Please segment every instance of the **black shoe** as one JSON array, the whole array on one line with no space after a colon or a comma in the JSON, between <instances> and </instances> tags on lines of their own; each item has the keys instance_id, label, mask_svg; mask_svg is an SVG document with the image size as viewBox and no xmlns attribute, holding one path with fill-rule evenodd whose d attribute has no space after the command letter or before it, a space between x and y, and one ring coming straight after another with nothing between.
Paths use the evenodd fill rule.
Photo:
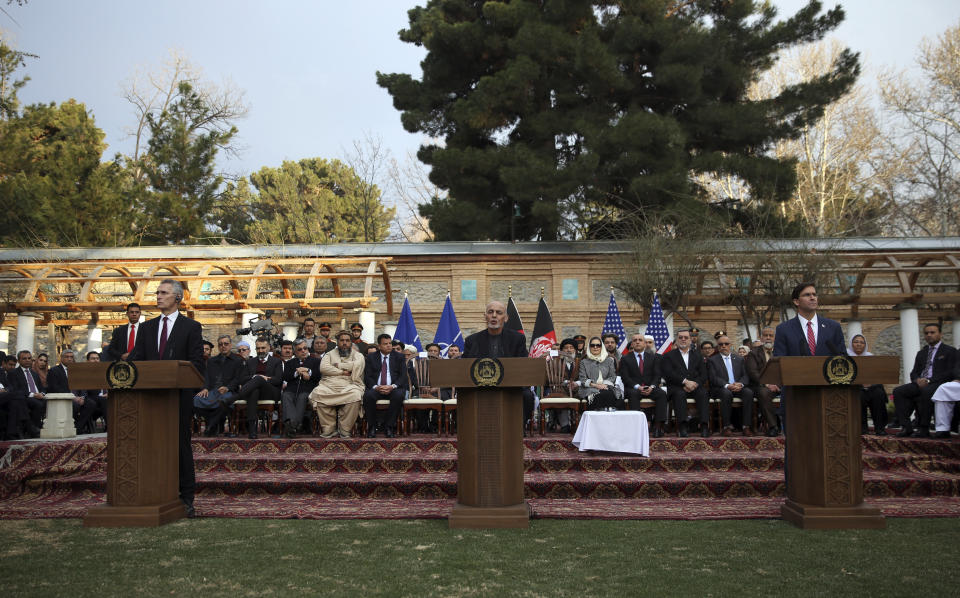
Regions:
<instances>
[{"instance_id":1,"label":"black shoe","mask_svg":"<svg viewBox=\"0 0 960 598\"><path fill-rule=\"evenodd\" d=\"M914 432L913 428L909 426L906 426L902 428L900 432L895 435L899 438L910 437Z\"/></svg>"},{"instance_id":2,"label":"black shoe","mask_svg":"<svg viewBox=\"0 0 960 598\"><path fill-rule=\"evenodd\" d=\"M41 434L41 429L31 424L27 429L27 436L30 438L39 438Z\"/></svg>"},{"instance_id":3,"label":"black shoe","mask_svg":"<svg viewBox=\"0 0 960 598\"><path fill-rule=\"evenodd\" d=\"M875 429L874 434L880 436L886 436L887 434L885 427L875 427Z\"/></svg>"},{"instance_id":4,"label":"black shoe","mask_svg":"<svg viewBox=\"0 0 960 598\"><path fill-rule=\"evenodd\" d=\"M195 518L196 515L195 510L193 503L193 499L181 499L184 505L187 518Z\"/></svg>"},{"instance_id":5,"label":"black shoe","mask_svg":"<svg viewBox=\"0 0 960 598\"><path fill-rule=\"evenodd\" d=\"M779 434L779 429L775 426L769 426L767 432L767 436L770 437L777 437Z\"/></svg>"},{"instance_id":6,"label":"black shoe","mask_svg":"<svg viewBox=\"0 0 960 598\"><path fill-rule=\"evenodd\" d=\"M385 435L386 438L395 438L395 432L393 428L388 427L386 430Z\"/></svg>"},{"instance_id":7,"label":"black shoe","mask_svg":"<svg viewBox=\"0 0 960 598\"><path fill-rule=\"evenodd\" d=\"M376 430L372 428L370 429L369 429L366 435L367 438L375 438L376 436Z\"/></svg>"},{"instance_id":8,"label":"black shoe","mask_svg":"<svg viewBox=\"0 0 960 598\"><path fill-rule=\"evenodd\" d=\"M237 438L238 436L237 434L232 432L229 432L225 434L226 439L227 438Z\"/></svg>"},{"instance_id":9,"label":"black shoe","mask_svg":"<svg viewBox=\"0 0 960 598\"><path fill-rule=\"evenodd\" d=\"M688 437L688 425L686 421L678 423L678 437L683 438Z\"/></svg>"},{"instance_id":10,"label":"black shoe","mask_svg":"<svg viewBox=\"0 0 960 598\"><path fill-rule=\"evenodd\" d=\"M567 434L571 433L571 426L569 425L565 425L561 427L560 426L559 431L560 433Z\"/></svg>"},{"instance_id":11,"label":"black shoe","mask_svg":"<svg viewBox=\"0 0 960 598\"><path fill-rule=\"evenodd\" d=\"M930 438L930 433L928 429L924 427L920 427L913 433L912 437L917 438Z\"/></svg>"},{"instance_id":12,"label":"black shoe","mask_svg":"<svg viewBox=\"0 0 960 598\"><path fill-rule=\"evenodd\" d=\"M944 439L949 440L951 437L951 433L948 431L939 431L934 433L933 438L938 439Z\"/></svg>"},{"instance_id":13,"label":"black shoe","mask_svg":"<svg viewBox=\"0 0 960 598\"><path fill-rule=\"evenodd\" d=\"M704 423L700 426L701 437L706 438L710 437L711 433L710 433L708 424Z\"/></svg>"},{"instance_id":14,"label":"black shoe","mask_svg":"<svg viewBox=\"0 0 960 598\"><path fill-rule=\"evenodd\" d=\"M250 433L249 431L248 438L251 439L257 439L258 437L257 433L255 431L251 431Z\"/></svg>"},{"instance_id":15,"label":"black shoe","mask_svg":"<svg viewBox=\"0 0 960 598\"><path fill-rule=\"evenodd\" d=\"M296 437L295 429L293 425L290 421L286 421L284 425L284 436L291 439Z\"/></svg>"},{"instance_id":16,"label":"black shoe","mask_svg":"<svg viewBox=\"0 0 960 598\"><path fill-rule=\"evenodd\" d=\"M663 428L663 423L655 424L653 431L653 438L659 438L663 437L664 433Z\"/></svg>"},{"instance_id":17,"label":"black shoe","mask_svg":"<svg viewBox=\"0 0 960 598\"><path fill-rule=\"evenodd\" d=\"M10 441L23 440L22 435L18 432L12 434L8 437L4 440Z\"/></svg>"}]
</instances>

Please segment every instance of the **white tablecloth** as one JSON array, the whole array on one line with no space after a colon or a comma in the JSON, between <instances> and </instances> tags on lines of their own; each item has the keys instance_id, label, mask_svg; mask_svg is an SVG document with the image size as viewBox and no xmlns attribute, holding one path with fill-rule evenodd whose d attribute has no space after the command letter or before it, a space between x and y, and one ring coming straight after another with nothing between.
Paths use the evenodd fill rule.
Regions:
<instances>
[{"instance_id":1,"label":"white tablecloth","mask_svg":"<svg viewBox=\"0 0 960 598\"><path fill-rule=\"evenodd\" d=\"M578 428L572 442L580 451L595 450L639 454L645 457L649 456L649 441L647 420L643 412L630 410L613 412L587 411L582 414Z\"/></svg>"}]
</instances>

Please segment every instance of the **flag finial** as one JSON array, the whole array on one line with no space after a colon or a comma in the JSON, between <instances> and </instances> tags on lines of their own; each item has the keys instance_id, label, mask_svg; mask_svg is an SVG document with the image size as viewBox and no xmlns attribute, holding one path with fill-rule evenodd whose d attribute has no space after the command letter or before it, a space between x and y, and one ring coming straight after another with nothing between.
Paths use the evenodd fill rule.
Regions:
<instances>
[{"instance_id":1,"label":"flag finial","mask_svg":"<svg viewBox=\"0 0 960 598\"><path fill-rule=\"evenodd\" d=\"M541 287L541 299L543 299L545 295L545 287Z\"/></svg>"},{"instance_id":2,"label":"flag finial","mask_svg":"<svg viewBox=\"0 0 960 598\"><path fill-rule=\"evenodd\" d=\"M512 285L508 285L508 298L511 297L512 297Z\"/></svg>"}]
</instances>

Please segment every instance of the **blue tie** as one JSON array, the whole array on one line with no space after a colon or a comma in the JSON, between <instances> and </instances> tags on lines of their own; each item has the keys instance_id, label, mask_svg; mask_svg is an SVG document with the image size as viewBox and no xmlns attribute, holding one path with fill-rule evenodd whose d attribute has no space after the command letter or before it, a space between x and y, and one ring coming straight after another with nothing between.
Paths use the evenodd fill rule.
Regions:
<instances>
[{"instance_id":1,"label":"blue tie","mask_svg":"<svg viewBox=\"0 0 960 598\"><path fill-rule=\"evenodd\" d=\"M724 359L728 375L729 384L734 384L735 380L732 367L732 358L729 356L725 356Z\"/></svg>"}]
</instances>

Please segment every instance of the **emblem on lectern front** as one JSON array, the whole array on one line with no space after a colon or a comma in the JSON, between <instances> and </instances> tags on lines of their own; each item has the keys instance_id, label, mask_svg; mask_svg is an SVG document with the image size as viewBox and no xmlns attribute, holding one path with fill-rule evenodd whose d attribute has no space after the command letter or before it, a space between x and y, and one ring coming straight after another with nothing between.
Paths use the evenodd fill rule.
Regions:
<instances>
[{"instance_id":1,"label":"emblem on lectern front","mask_svg":"<svg viewBox=\"0 0 960 598\"><path fill-rule=\"evenodd\" d=\"M132 388L136 383L138 376L137 368L133 363L121 360L111 363L106 372L107 383L109 388L124 389Z\"/></svg>"},{"instance_id":2,"label":"emblem on lectern front","mask_svg":"<svg viewBox=\"0 0 960 598\"><path fill-rule=\"evenodd\" d=\"M495 358L485 357L476 359L471 366L470 373L471 379L474 384L479 387L498 386L502 380L504 371L501 362Z\"/></svg>"},{"instance_id":3,"label":"emblem on lectern front","mask_svg":"<svg viewBox=\"0 0 960 598\"><path fill-rule=\"evenodd\" d=\"M824 362L823 371L825 380L831 384L840 385L846 385L851 384L856 377L857 373L857 366L854 360L844 355L832 356Z\"/></svg>"}]
</instances>

